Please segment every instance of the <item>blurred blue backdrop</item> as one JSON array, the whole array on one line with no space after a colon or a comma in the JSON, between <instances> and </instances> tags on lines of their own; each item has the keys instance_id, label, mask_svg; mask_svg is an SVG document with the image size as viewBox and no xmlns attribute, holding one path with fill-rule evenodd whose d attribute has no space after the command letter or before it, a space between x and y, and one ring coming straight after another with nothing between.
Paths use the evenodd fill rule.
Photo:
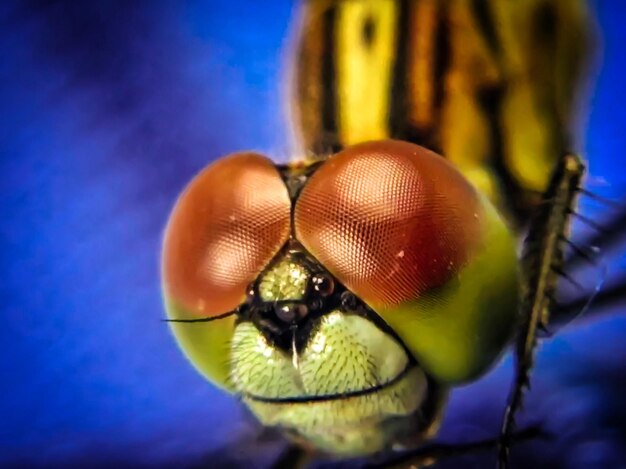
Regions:
<instances>
[{"instance_id":1,"label":"blurred blue backdrop","mask_svg":"<svg viewBox=\"0 0 626 469\"><path fill-rule=\"evenodd\" d=\"M250 429L237 402L205 382L182 357L161 318L163 314L159 288L159 251L163 226L178 192L199 169L226 152L252 148L285 160L290 148L284 113L287 48L294 5L291 1L84 2L26 1L0 3L0 257L2 276L0 283L0 465L52 466L101 465L192 465ZM626 467L626 315L623 306L597 314L593 311L542 345L523 422L541 422L558 436L554 441L527 445L515 453L520 467ZM583 154L589 159L591 189L618 200L626 190L626 54L626 3L597 1L591 5L601 32L600 56L585 122ZM447 441L492 436L497 429L511 374L511 360L508 356L493 372L477 383L454 392L441 436ZM604 252L610 278L625 275L624 249ZM588 200L582 205L585 213L601 221L610 216L610 208ZM586 228L576 224L579 235L585 236Z\"/></svg>"}]
</instances>

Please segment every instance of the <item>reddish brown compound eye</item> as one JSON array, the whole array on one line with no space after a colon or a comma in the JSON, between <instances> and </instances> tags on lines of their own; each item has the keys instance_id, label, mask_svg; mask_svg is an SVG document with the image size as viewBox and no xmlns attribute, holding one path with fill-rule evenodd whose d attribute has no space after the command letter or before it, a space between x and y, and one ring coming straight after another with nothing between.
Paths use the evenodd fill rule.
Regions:
<instances>
[{"instance_id":1,"label":"reddish brown compound eye","mask_svg":"<svg viewBox=\"0 0 626 469\"><path fill-rule=\"evenodd\" d=\"M229 312L245 300L247 287L267 265L289 236L291 204L287 189L274 165L266 158L256 153L237 153L224 158L210 165L193 179L181 195L172 213L166 230L163 251L163 277L166 300L174 302L188 312L195 315L212 316Z\"/></svg>"},{"instance_id":2,"label":"reddish brown compound eye","mask_svg":"<svg viewBox=\"0 0 626 469\"><path fill-rule=\"evenodd\" d=\"M443 158L417 145L398 141L379 141L356 145L333 156L316 171L302 191L295 208L295 222L296 238L337 278L375 310L388 308L417 298L427 290L443 285L456 275L468 260L479 233L482 206L474 189L456 169Z\"/></svg>"}]
</instances>

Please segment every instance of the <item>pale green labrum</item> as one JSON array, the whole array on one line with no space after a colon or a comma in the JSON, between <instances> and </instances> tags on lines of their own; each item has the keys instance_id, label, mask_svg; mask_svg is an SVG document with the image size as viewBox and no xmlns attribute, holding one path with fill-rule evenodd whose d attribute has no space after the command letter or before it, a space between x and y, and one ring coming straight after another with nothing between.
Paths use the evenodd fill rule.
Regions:
<instances>
[{"instance_id":1,"label":"pale green labrum","mask_svg":"<svg viewBox=\"0 0 626 469\"><path fill-rule=\"evenodd\" d=\"M218 386L230 392L235 391L228 382L230 371L230 357L231 341L234 329L235 315L209 322L187 323L181 323L169 322L170 328L179 346L194 367L206 378ZM166 299L166 311L169 319L197 319L198 317L188 313L173 301Z\"/></svg>"},{"instance_id":2,"label":"pale green labrum","mask_svg":"<svg viewBox=\"0 0 626 469\"><path fill-rule=\"evenodd\" d=\"M415 300L377 312L395 331L424 369L439 382L452 385L472 380L488 370L499 357L510 340L518 323L519 315L520 283L516 250L516 241L493 206L483 197L483 215L484 224L483 237L475 253L466 266L446 285Z\"/></svg>"},{"instance_id":3,"label":"pale green labrum","mask_svg":"<svg viewBox=\"0 0 626 469\"><path fill-rule=\"evenodd\" d=\"M308 402L288 403L268 403L254 398L303 398L336 395L365 390L392 381L402 374L410 361L401 345L365 318L334 311L321 318L303 351L297 354L282 351L271 346L253 324L246 322L237 325L233 339L231 379L246 403L263 424L288 428L296 431L320 449L344 456L374 453L383 449L406 433L409 426L413 425L411 418L401 419L414 413L423 402L427 393L427 379L419 367L414 367L391 385L375 392L351 397Z\"/></svg>"}]
</instances>

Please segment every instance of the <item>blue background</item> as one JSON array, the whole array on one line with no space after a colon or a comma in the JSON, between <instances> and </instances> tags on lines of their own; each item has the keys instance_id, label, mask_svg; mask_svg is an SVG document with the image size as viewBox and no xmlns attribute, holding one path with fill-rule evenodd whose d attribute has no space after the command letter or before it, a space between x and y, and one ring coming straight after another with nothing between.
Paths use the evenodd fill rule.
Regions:
<instances>
[{"instance_id":1,"label":"blue background","mask_svg":"<svg viewBox=\"0 0 626 469\"><path fill-rule=\"evenodd\" d=\"M164 322L159 287L159 252L163 226L178 192L196 172L219 155L252 147L284 161L289 155L289 138L284 111L287 52L294 3L287 1L263 2L226 1L146 2L0 2L0 465L189 465L254 431L237 402L202 380L180 354ZM608 311L591 311L541 346L523 422L540 422L557 435L554 441L526 445L515 453L519 467L626 467L626 314L620 305ZM591 4L601 32L593 92L588 92L581 147L590 167L589 187L596 192L619 200L626 191L626 53L625 2L599 2ZM448 442L495 435L508 389L512 360L508 357L484 379L453 394L441 437ZM625 275L624 249L602 251L609 279ZM611 208L585 199L582 210L600 222L610 216ZM599 269L577 274L592 288ZM576 223L576 237L585 237L589 228Z\"/></svg>"}]
</instances>

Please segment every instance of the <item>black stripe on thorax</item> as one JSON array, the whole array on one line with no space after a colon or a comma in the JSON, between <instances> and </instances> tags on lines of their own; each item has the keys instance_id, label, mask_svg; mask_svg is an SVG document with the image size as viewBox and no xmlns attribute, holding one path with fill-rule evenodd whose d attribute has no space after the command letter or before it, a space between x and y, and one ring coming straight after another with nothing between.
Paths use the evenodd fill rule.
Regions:
<instances>
[{"instance_id":1,"label":"black stripe on thorax","mask_svg":"<svg viewBox=\"0 0 626 469\"><path fill-rule=\"evenodd\" d=\"M389 100L388 121L388 126L390 130L390 135L395 138L405 139L408 128L408 111L407 106L410 105L407 94L408 84L408 55L412 49L411 44L412 37L410 33L410 22L411 18L410 11L410 0L399 0L399 6L397 10L397 24L395 40L396 41L395 52L395 62L392 69L392 81L390 89L391 96Z\"/></svg>"},{"instance_id":2,"label":"black stripe on thorax","mask_svg":"<svg viewBox=\"0 0 626 469\"><path fill-rule=\"evenodd\" d=\"M331 152L335 152L341 149L341 145L337 137L338 133L337 114L337 88L336 65L335 61L336 57L336 26L337 16L336 5L323 12L322 41L322 51L324 51L321 64L321 75L322 93L320 103L321 134L316 142L314 142L314 151L319 154L323 154ZM331 141L327 136L333 136Z\"/></svg>"}]
</instances>

